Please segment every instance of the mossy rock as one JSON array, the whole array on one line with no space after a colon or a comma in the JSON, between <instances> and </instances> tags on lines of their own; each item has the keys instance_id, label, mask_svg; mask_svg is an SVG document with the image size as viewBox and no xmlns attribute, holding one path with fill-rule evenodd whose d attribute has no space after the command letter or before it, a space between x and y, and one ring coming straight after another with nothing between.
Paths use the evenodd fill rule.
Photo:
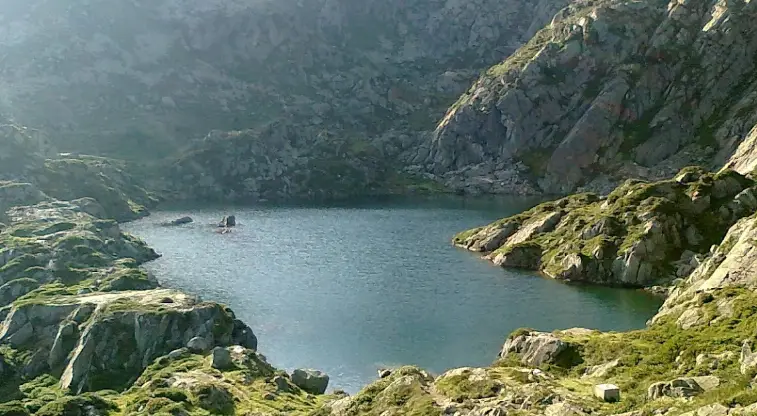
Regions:
<instances>
[{"instance_id":1,"label":"mossy rock","mask_svg":"<svg viewBox=\"0 0 757 416\"><path fill-rule=\"evenodd\" d=\"M502 384L488 375L485 369L458 369L453 370L454 374L446 374L440 377L435 383L436 388L443 394L454 401L459 402L470 399L479 399L493 397L497 396L502 389Z\"/></svg>"},{"instance_id":2,"label":"mossy rock","mask_svg":"<svg viewBox=\"0 0 757 416\"><path fill-rule=\"evenodd\" d=\"M234 398L226 387L218 384L206 383L202 383L192 387L191 390L194 404L214 414L228 415L234 413Z\"/></svg>"},{"instance_id":3,"label":"mossy rock","mask_svg":"<svg viewBox=\"0 0 757 416\"><path fill-rule=\"evenodd\" d=\"M116 405L112 402L104 399L96 394L86 394L78 396L66 396L45 405L34 414L40 416L83 416L87 414L86 408L91 407L102 413L118 409Z\"/></svg>"},{"instance_id":4,"label":"mossy rock","mask_svg":"<svg viewBox=\"0 0 757 416\"><path fill-rule=\"evenodd\" d=\"M11 402L0 404L0 416L29 416L30 412L24 407L20 401Z\"/></svg>"},{"instance_id":5,"label":"mossy rock","mask_svg":"<svg viewBox=\"0 0 757 416\"><path fill-rule=\"evenodd\" d=\"M627 180L603 199L591 193L578 194L541 204L525 212L496 221L487 226L464 231L453 238L453 244L475 251L484 251L489 259L505 267L525 267L538 270L553 278L623 286L641 286L664 285L676 278L674 264L685 251L707 252L710 246L721 241L729 228L740 218L754 212L749 197L739 200L738 196L743 190L757 191L757 183L729 169L714 174L697 167L682 169L675 179L653 182ZM555 225L533 227L558 216L560 221Z\"/></svg>"}]
</instances>

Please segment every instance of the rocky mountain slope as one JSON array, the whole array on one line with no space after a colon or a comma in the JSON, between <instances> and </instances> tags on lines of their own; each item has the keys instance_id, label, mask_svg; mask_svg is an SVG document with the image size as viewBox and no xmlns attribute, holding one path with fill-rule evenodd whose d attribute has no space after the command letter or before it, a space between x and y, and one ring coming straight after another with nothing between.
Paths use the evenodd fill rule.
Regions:
<instances>
[{"instance_id":1,"label":"rocky mountain slope","mask_svg":"<svg viewBox=\"0 0 757 416\"><path fill-rule=\"evenodd\" d=\"M753 23L757 13L757 5L749 1L646 1L606 0L573 2L554 16L551 22L518 51L490 69L448 110L427 146L422 146L413 160L441 175L464 177L463 188L471 192L514 191L565 193L581 188L609 192L614 185L627 178L658 179L669 177L686 165L697 164L717 169L727 164L743 174L754 168L754 136L757 123L757 30ZM519 177L501 185L501 178Z\"/></svg>"},{"instance_id":2,"label":"rocky mountain slope","mask_svg":"<svg viewBox=\"0 0 757 416\"><path fill-rule=\"evenodd\" d=\"M665 285L692 272L712 245L720 243L729 228L740 219L754 213L757 208L757 185L754 180L727 169L713 175L700 168L690 167L681 171L674 179L650 183L636 180L629 180L604 197L589 193L572 195L562 199L541 204L523 213L497 221L492 224L460 233L454 239L454 244L472 251L484 253L485 258L503 267L514 267L540 271L553 278L570 281L580 281L610 285L642 287Z\"/></svg>"},{"instance_id":3,"label":"rocky mountain slope","mask_svg":"<svg viewBox=\"0 0 757 416\"><path fill-rule=\"evenodd\" d=\"M296 118L299 124L328 127L346 135L375 136L394 126L409 131L432 129L436 120L478 74L479 70L504 58L541 28L568 0L543 0L533 3L488 0L464 1L418 0L410 1L282 0L147 1L133 0L114 3L100 0L79 0L62 4L45 0L35 0L21 3L8 1L0 15L0 112L20 123L55 133L62 152L76 151L136 158L166 155L214 129L225 130L257 128L273 119Z\"/></svg>"},{"instance_id":4,"label":"rocky mountain slope","mask_svg":"<svg viewBox=\"0 0 757 416\"><path fill-rule=\"evenodd\" d=\"M180 2L131 0L116 7L98 0L62 6L36 0L3 9L1 39L0 115L54 134L60 151L76 151L139 160L168 157L180 164L193 154L201 159L209 140L239 129L237 146L266 154L238 155L199 173L200 159L178 167L184 177L205 175L218 185L236 183L213 193L238 197L241 183L248 183L246 197L276 193L299 196L300 191L261 191L248 184L266 182L279 167L273 160L290 156L277 151L286 146L324 165L338 164L333 152L320 152L311 137L325 146L374 146L376 158L363 168L360 177L381 178L387 172L409 172L461 193L563 194L582 188L606 194L627 177L655 180L669 177L685 166L698 164L715 170L726 165L745 175L753 168L757 94L753 75L756 68L757 33L751 23L757 13L753 2L700 0L685 2L610 0L544 0L534 3L517 2L416 0L411 2L320 0ZM309 179L283 176L292 188L310 188ZM262 136L267 141L281 141L272 147L247 144ZM322 189L317 194L344 194L343 189ZM305 138L294 146L289 139L293 134ZM273 125L297 132L284 135ZM262 171L247 169L253 159ZM300 166L299 162L283 161L284 166Z\"/></svg>"},{"instance_id":5,"label":"rocky mountain slope","mask_svg":"<svg viewBox=\"0 0 757 416\"><path fill-rule=\"evenodd\" d=\"M25 129L13 127L0 136L0 147L17 150L26 170L0 172L0 192L3 212L0 227L0 415L73 415L236 414L256 410L279 414L303 414L318 408L327 396L322 396L329 378L317 372L306 371L287 374L272 367L258 352L255 334L225 306L159 286L157 279L138 266L159 256L139 240L122 232L114 218L126 220L145 215L147 209L136 201L151 205L157 201L135 183L141 182L124 172L120 162L95 157L44 159Z\"/></svg>"}]
</instances>

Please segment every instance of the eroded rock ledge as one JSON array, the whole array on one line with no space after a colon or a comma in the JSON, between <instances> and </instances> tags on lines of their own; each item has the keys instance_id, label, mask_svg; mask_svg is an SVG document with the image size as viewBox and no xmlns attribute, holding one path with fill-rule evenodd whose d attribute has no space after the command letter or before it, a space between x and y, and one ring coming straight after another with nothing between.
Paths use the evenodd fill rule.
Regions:
<instances>
[{"instance_id":1,"label":"eroded rock ledge","mask_svg":"<svg viewBox=\"0 0 757 416\"><path fill-rule=\"evenodd\" d=\"M687 277L701 261L703 253L707 253L712 245L720 242L731 225L757 208L757 184L750 178L729 170L724 170L716 174L706 172L698 167L683 169L674 179L655 182L628 180L604 198L591 193L579 194L541 204L526 212L497 221L487 226L465 231L454 237L453 243L472 251L484 253L484 257L498 265L537 270L555 279L637 287L667 285L675 279Z\"/></svg>"}]
</instances>

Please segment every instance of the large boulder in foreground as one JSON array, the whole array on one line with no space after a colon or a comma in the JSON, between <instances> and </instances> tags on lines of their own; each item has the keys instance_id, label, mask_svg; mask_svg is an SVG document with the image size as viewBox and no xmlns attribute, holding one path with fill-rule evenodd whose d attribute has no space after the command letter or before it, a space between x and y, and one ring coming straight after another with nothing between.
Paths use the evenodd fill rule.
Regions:
<instances>
[{"instance_id":1,"label":"large boulder in foreground","mask_svg":"<svg viewBox=\"0 0 757 416\"><path fill-rule=\"evenodd\" d=\"M32 358L26 367L30 377L49 371L62 370L61 387L76 394L88 391L121 388L134 381L143 369L158 357L183 347L194 337L203 337L211 345L228 345L234 343L234 316L225 308L215 303L201 303L191 296L165 289L133 291L46 298L14 306L0 328L0 343L6 343L17 349L33 351Z\"/></svg>"},{"instance_id":2,"label":"large boulder in foreground","mask_svg":"<svg viewBox=\"0 0 757 416\"><path fill-rule=\"evenodd\" d=\"M581 281L610 285L640 287L668 283L676 278L685 277L694 268L690 266L692 254L707 252L711 245L719 243L731 225L757 208L757 184L751 179L729 170L715 174L693 167L684 169L673 179L656 182L628 180L605 198L592 194L579 194L541 204L523 213L502 219L489 225L460 233L452 239L455 245L484 254L487 259L503 267L517 267L539 271L552 278L569 281Z\"/></svg>"}]
</instances>

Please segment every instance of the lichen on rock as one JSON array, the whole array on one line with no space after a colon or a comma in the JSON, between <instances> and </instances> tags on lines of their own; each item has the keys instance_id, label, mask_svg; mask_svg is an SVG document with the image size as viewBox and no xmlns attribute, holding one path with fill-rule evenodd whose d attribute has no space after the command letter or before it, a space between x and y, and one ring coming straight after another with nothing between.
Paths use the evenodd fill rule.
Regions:
<instances>
[{"instance_id":1,"label":"lichen on rock","mask_svg":"<svg viewBox=\"0 0 757 416\"><path fill-rule=\"evenodd\" d=\"M624 286L648 286L667 283L677 278L678 264L685 252L704 252L722 239L729 227L740 218L750 214L757 206L749 197L757 188L751 179L729 170L713 174L698 168L686 168L675 179L653 182L629 180L605 197L589 194L579 194L539 205L523 213L497 221L487 226L458 234L453 240L456 245L485 254L488 259L504 267L517 267L540 271L552 278Z\"/></svg>"}]
</instances>

